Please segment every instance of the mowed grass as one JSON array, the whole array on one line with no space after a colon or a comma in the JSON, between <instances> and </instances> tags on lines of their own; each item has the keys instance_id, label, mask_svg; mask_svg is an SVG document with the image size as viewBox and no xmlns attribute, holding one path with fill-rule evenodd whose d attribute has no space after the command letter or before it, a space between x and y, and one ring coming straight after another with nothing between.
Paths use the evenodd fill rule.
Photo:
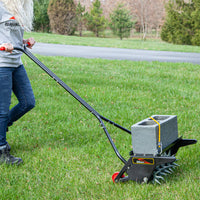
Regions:
<instances>
[{"instance_id":1,"label":"mowed grass","mask_svg":"<svg viewBox=\"0 0 200 200\"><path fill-rule=\"evenodd\" d=\"M153 50L168 51L189 52L193 52L200 53L200 47L198 46L184 45L176 45L165 42L160 39L157 39L149 38L145 41L141 40L139 37L131 38L123 38L125 39L121 40L118 38L109 38L111 37L102 38L92 37L92 35L88 32L82 37L74 36L70 36L54 34L44 33L32 32L30 33L25 33L25 38L34 37L34 38L37 42L48 43L60 44L69 45L93 46L100 47L110 47L117 48L136 49Z\"/></svg>"},{"instance_id":2,"label":"mowed grass","mask_svg":"<svg viewBox=\"0 0 200 200\"><path fill-rule=\"evenodd\" d=\"M114 172L122 170L123 164L115 154L96 118L45 73L27 58L23 57L24 63L31 81L37 103L35 108L12 126L8 134L7 138L12 148L12 153L23 158L24 162L20 167L0 165L1 172L0 181L1 186L0 199L42 199L103 199L124 199L128 200L153 199L188 199L193 200L199 198L200 165L199 160L200 156L199 143L182 148L178 152L177 156L179 166L174 173L166 178L166 182L161 185L145 184L138 184L131 181L124 183L113 184L111 177ZM129 129L133 124L154 114L163 115L178 115L179 136L199 140L200 126L199 116L200 106L200 95L199 91L200 79L200 69L199 65L180 63L140 62L122 61L115 61L96 59L49 57L38 56L46 65L102 115ZM128 160L131 147L131 136L110 125L106 124L109 131L120 153ZM13 96L12 106L17 102Z\"/></svg>"}]
</instances>

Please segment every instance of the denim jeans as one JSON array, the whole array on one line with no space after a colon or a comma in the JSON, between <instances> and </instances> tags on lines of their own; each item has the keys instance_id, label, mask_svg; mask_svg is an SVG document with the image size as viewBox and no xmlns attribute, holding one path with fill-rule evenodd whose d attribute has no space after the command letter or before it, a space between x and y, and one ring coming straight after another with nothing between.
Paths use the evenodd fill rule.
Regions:
<instances>
[{"instance_id":1,"label":"denim jeans","mask_svg":"<svg viewBox=\"0 0 200 200\"><path fill-rule=\"evenodd\" d=\"M35 100L31 85L28 77L24 67L25 66L21 65L20 66L16 68L0 67L0 146L7 144L6 137L6 131L8 126L10 126L21 117L35 106ZM18 104L16 105L11 109L10 108L12 90L18 100Z\"/></svg>"}]
</instances>

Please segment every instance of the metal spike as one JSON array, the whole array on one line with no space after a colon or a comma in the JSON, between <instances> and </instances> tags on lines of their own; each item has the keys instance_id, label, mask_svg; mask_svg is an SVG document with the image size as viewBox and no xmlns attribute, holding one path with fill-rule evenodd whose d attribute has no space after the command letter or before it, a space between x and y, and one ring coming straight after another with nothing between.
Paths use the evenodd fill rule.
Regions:
<instances>
[{"instance_id":1,"label":"metal spike","mask_svg":"<svg viewBox=\"0 0 200 200\"><path fill-rule=\"evenodd\" d=\"M171 166L173 164L171 163L167 163L167 166Z\"/></svg>"},{"instance_id":2,"label":"metal spike","mask_svg":"<svg viewBox=\"0 0 200 200\"><path fill-rule=\"evenodd\" d=\"M166 167L167 166L163 165L162 166L161 165L159 169L158 169L160 172L164 170Z\"/></svg>"},{"instance_id":3,"label":"metal spike","mask_svg":"<svg viewBox=\"0 0 200 200\"><path fill-rule=\"evenodd\" d=\"M167 169L173 173L174 172L172 168Z\"/></svg>"},{"instance_id":4,"label":"metal spike","mask_svg":"<svg viewBox=\"0 0 200 200\"><path fill-rule=\"evenodd\" d=\"M174 168L175 166L173 164L169 164L166 168L167 169Z\"/></svg>"},{"instance_id":5,"label":"metal spike","mask_svg":"<svg viewBox=\"0 0 200 200\"><path fill-rule=\"evenodd\" d=\"M155 182L161 185L161 183L156 179L155 178Z\"/></svg>"},{"instance_id":6,"label":"metal spike","mask_svg":"<svg viewBox=\"0 0 200 200\"><path fill-rule=\"evenodd\" d=\"M170 167L171 168L175 169L177 167L175 165L171 164Z\"/></svg>"},{"instance_id":7,"label":"metal spike","mask_svg":"<svg viewBox=\"0 0 200 200\"><path fill-rule=\"evenodd\" d=\"M168 169L170 167L168 166L164 166L159 170L162 172Z\"/></svg>"},{"instance_id":8,"label":"metal spike","mask_svg":"<svg viewBox=\"0 0 200 200\"><path fill-rule=\"evenodd\" d=\"M171 163L167 163L156 166L156 167L153 173L153 177L152 182L153 184L157 183L161 185L160 179L161 181L161 178L164 182L166 180L162 177L164 176L168 176L166 175L171 174L173 173L175 168L180 165L176 164L178 163L172 162ZM170 150L167 154L167 156L170 156L171 153ZM164 156L167 153L163 153Z\"/></svg>"},{"instance_id":9,"label":"metal spike","mask_svg":"<svg viewBox=\"0 0 200 200\"><path fill-rule=\"evenodd\" d=\"M165 173L165 172L164 168L160 173L161 175L161 173Z\"/></svg>"},{"instance_id":10,"label":"metal spike","mask_svg":"<svg viewBox=\"0 0 200 200\"><path fill-rule=\"evenodd\" d=\"M173 165L171 168L174 169L178 166Z\"/></svg>"},{"instance_id":11,"label":"metal spike","mask_svg":"<svg viewBox=\"0 0 200 200\"><path fill-rule=\"evenodd\" d=\"M160 175L166 176L167 174L163 172L161 172Z\"/></svg>"},{"instance_id":12,"label":"metal spike","mask_svg":"<svg viewBox=\"0 0 200 200\"><path fill-rule=\"evenodd\" d=\"M178 166L179 168L180 164L179 166L178 164L174 162L173 164L174 166Z\"/></svg>"},{"instance_id":13,"label":"metal spike","mask_svg":"<svg viewBox=\"0 0 200 200\"><path fill-rule=\"evenodd\" d=\"M168 156L166 152L165 151L162 155L165 157Z\"/></svg>"},{"instance_id":14,"label":"metal spike","mask_svg":"<svg viewBox=\"0 0 200 200\"><path fill-rule=\"evenodd\" d=\"M168 156L171 156L171 148L168 152Z\"/></svg>"},{"instance_id":15,"label":"metal spike","mask_svg":"<svg viewBox=\"0 0 200 200\"><path fill-rule=\"evenodd\" d=\"M154 178L152 181L153 184L156 184L155 177Z\"/></svg>"},{"instance_id":16,"label":"metal spike","mask_svg":"<svg viewBox=\"0 0 200 200\"><path fill-rule=\"evenodd\" d=\"M155 174L153 175L157 175L161 172L157 171L153 173Z\"/></svg>"},{"instance_id":17,"label":"metal spike","mask_svg":"<svg viewBox=\"0 0 200 200\"><path fill-rule=\"evenodd\" d=\"M164 181L166 180L161 176L157 176L154 178L158 179L162 179Z\"/></svg>"},{"instance_id":18,"label":"metal spike","mask_svg":"<svg viewBox=\"0 0 200 200\"><path fill-rule=\"evenodd\" d=\"M165 169L164 172L168 173L169 174L173 174L167 169Z\"/></svg>"},{"instance_id":19,"label":"metal spike","mask_svg":"<svg viewBox=\"0 0 200 200\"><path fill-rule=\"evenodd\" d=\"M160 170L153 173L156 175L157 175L161 173L162 171L161 172Z\"/></svg>"},{"instance_id":20,"label":"metal spike","mask_svg":"<svg viewBox=\"0 0 200 200\"><path fill-rule=\"evenodd\" d=\"M172 166L168 166L170 167L166 168L167 170L171 171L173 167ZM173 172L173 171L172 170L172 172Z\"/></svg>"},{"instance_id":21,"label":"metal spike","mask_svg":"<svg viewBox=\"0 0 200 200\"><path fill-rule=\"evenodd\" d=\"M163 169L169 168L168 164L167 163L164 167L163 165Z\"/></svg>"}]
</instances>

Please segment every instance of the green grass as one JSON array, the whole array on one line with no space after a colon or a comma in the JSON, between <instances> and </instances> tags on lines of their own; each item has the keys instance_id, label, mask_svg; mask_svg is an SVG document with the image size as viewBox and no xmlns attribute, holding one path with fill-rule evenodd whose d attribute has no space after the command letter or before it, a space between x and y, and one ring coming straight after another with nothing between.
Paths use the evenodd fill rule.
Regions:
<instances>
[{"instance_id":1,"label":"green grass","mask_svg":"<svg viewBox=\"0 0 200 200\"><path fill-rule=\"evenodd\" d=\"M93 46L102 47L111 47L118 48L137 49L153 50L170 51L189 52L193 52L200 53L200 46L180 45L176 45L164 42L159 39L148 39L145 41L140 40L142 39L136 38L132 38L120 40L119 38L99 38L93 37L89 34L86 35L90 37L67 36L63 35L50 34L46 33L39 33L33 32L31 33L27 33L25 34L25 38L32 37L34 37L37 42L50 43L60 44L73 45Z\"/></svg>"},{"instance_id":2,"label":"green grass","mask_svg":"<svg viewBox=\"0 0 200 200\"><path fill-rule=\"evenodd\" d=\"M187 199L194 200L198 199L200 194L199 190L200 168L199 160L200 156L199 143L180 149L177 156L179 166L174 173L166 178L166 182L161 185L143 184L141 185L130 181L126 183L112 184L111 175L122 168L123 164L116 156L97 120L82 106L60 87L40 69L28 59L24 57L23 60L30 78L36 99L36 107L11 127L7 137L12 149L12 153L23 158L24 164L20 167L0 165L1 172L0 181L1 186L0 195L1 199L32 199L36 200L51 199L103 199L124 199L128 200L153 199ZM178 115L179 137L200 139L199 134L200 130L199 125L200 95L199 91L200 79L200 70L199 65L180 63L141 62L121 61L115 61L96 59L49 57L38 56L46 65L100 113L104 116L130 129L131 125L154 114L166 115ZM109 131L120 153L128 160L128 154L131 149L131 136L110 125L106 124ZM12 99L12 105L16 104L16 98Z\"/></svg>"}]
</instances>

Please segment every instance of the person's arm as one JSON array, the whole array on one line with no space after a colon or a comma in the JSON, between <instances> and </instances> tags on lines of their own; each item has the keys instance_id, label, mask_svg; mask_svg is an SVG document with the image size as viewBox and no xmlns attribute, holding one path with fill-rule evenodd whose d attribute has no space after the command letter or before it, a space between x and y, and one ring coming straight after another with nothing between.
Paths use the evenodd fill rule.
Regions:
<instances>
[{"instance_id":1,"label":"person's arm","mask_svg":"<svg viewBox=\"0 0 200 200\"><path fill-rule=\"evenodd\" d=\"M4 43L0 45L0 48L5 48L5 51L8 52L12 53L12 52L14 49L13 45L10 43ZM26 40L23 39L23 44L28 44L28 48L32 48L34 46L35 42L34 38L30 38Z\"/></svg>"}]
</instances>

